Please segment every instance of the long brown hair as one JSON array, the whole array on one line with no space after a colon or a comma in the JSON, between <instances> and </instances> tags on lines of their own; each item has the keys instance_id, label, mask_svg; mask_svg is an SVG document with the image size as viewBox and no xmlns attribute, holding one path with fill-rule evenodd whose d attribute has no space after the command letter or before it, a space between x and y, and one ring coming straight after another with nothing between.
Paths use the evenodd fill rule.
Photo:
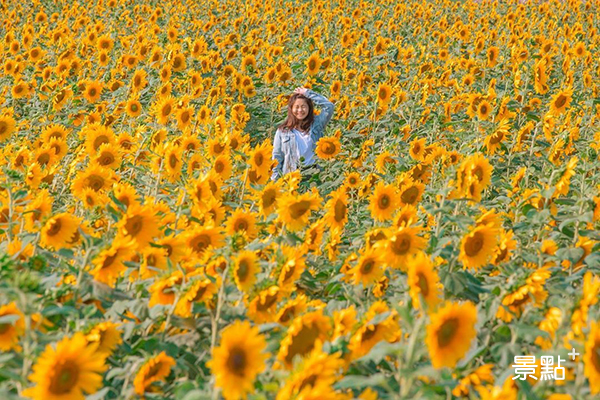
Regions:
<instances>
[{"instance_id":1,"label":"long brown hair","mask_svg":"<svg viewBox=\"0 0 600 400\"><path fill-rule=\"evenodd\" d=\"M301 94L294 93L290 97L288 102L287 111L287 116L285 121L277 128L283 130L290 130L296 128L304 131L308 131L314 119L314 108L312 100ZM292 112L292 108L294 104L297 99L302 99L306 101L308 106L308 113L306 117L301 121L296 118Z\"/></svg>"}]
</instances>

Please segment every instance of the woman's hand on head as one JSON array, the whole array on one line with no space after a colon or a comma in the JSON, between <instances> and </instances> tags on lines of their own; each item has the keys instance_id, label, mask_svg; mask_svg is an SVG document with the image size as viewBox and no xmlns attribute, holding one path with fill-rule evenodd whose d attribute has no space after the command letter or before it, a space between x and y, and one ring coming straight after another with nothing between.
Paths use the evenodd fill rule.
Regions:
<instances>
[{"instance_id":1,"label":"woman's hand on head","mask_svg":"<svg viewBox=\"0 0 600 400\"><path fill-rule=\"evenodd\" d=\"M304 95L306 94L307 88L301 87L297 87L294 91L293 93L295 94L299 94Z\"/></svg>"}]
</instances>

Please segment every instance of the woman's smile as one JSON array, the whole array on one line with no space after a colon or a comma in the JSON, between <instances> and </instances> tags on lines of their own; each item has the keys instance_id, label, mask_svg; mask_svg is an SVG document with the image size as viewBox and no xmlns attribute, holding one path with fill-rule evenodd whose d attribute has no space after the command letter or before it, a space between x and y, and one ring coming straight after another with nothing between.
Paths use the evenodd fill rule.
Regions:
<instances>
[{"instance_id":1,"label":"woman's smile","mask_svg":"<svg viewBox=\"0 0 600 400\"><path fill-rule=\"evenodd\" d=\"M295 103L292 108L292 111L295 117L299 120L303 120L307 116L309 111L308 104L302 99L298 99Z\"/></svg>"}]
</instances>

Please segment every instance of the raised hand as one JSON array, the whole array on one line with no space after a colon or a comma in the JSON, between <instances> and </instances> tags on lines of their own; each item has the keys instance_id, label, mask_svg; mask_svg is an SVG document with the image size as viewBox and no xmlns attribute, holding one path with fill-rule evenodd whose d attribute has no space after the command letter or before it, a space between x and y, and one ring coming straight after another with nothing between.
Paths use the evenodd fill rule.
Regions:
<instances>
[{"instance_id":1,"label":"raised hand","mask_svg":"<svg viewBox=\"0 0 600 400\"><path fill-rule=\"evenodd\" d=\"M295 94L299 94L304 95L306 94L307 88L301 87L297 87L294 91L293 93Z\"/></svg>"}]
</instances>

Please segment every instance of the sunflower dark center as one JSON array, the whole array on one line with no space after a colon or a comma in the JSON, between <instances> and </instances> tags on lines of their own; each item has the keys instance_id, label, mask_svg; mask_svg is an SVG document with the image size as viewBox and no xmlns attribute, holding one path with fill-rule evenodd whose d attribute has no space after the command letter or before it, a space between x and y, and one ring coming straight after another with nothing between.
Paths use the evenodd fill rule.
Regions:
<instances>
[{"instance_id":1,"label":"sunflower dark center","mask_svg":"<svg viewBox=\"0 0 600 400\"><path fill-rule=\"evenodd\" d=\"M378 330L378 326L377 324L375 325L369 325L366 330L362 336L362 340L361 340L363 343L366 342L371 339L375 336Z\"/></svg>"},{"instance_id":2,"label":"sunflower dark center","mask_svg":"<svg viewBox=\"0 0 600 400\"><path fill-rule=\"evenodd\" d=\"M172 154L169 157L169 164L171 168L175 168L178 162L176 155Z\"/></svg>"},{"instance_id":3,"label":"sunflower dark center","mask_svg":"<svg viewBox=\"0 0 600 400\"><path fill-rule=\"evenodd\" d=\"M393 252L398 255L403 255L407 253L410 249L411 247L411 241L410 236L406 235L402 235L396 237L391 240L392 248Z\"/></svg>"},{"instance_id":4,"label":"sunflower dark center","mask_svg":"<svg viewBox=\"0 0 600 400\"><path fill-rule=\"evenodd\" d=\"M370 273L373 269L375 265L374 261L370 259L371 260L368 260L361 265L361 273L366 274Z\"/></svg>"},{"instance_id":5,"label":"sunflower dark center","mask_svg":"<svg viewBox=\"0 0 600 400\"><path fill-rule=\"evenodd\" d=\"M276 192L273 190L269 190L263 194L262 199L263 204L263 208L267 208L271 206L275 203L276 197Z\"/></svg>"},{"instance_id":6,"label":"sunflower dark center","mask_svg":"<svg viewBox=\"0 0 600 400\"><path fill-rule=\"evenodd\" d=\"M592 347L591 352L591 362L595 369L597 373L600 373L600 340L596 339L595 345Z\"/></svg>"},{"instance_id":7,"label":"sunflower dark center","mask_svg":"<svg viewBox=\"0 0 600 400\"><path fill-rule=\"evenodd\" d=\"M290 214L293 219L298 219L300 218L308 212L309 208L310 208L311 202L306 200L302 200L300 201L295 203L290 206Z\"/></svg>"},{"instance_id":8,"label":"sunflower dark center","mask_svg":"<svg viewBox=\"0 0 600 400\"><path fill-rule=\"evenodd\" d=\"M333 155L335 152L336 148L334 144L329 142L326 142L323 147L323 153L327 155Z\"/></svg>"},{"instance_id":9,"label":"sunflower dark center","mask_svg":"<svg viewBox=\"0 0 600 400\"><path fill-rule=\"evenodd\" d=\"M234 374L238 376L243 377L244 375L247 363L247 359L246 354L243 349L237 348L233 348L230 352L229 356L227 360L227 366L230 371Z\"/></svg>"},{"instance_id":10,"label":"sunflower dark center","mask_svg":"<svg viewBox=\"0 0 600 400\"><path fill-rule=\"evenodd\" d=\"M141 216L137 215L132 217L128 219L125 225L125 228L129 236L136 236L140 233L142 229L144 224L143 223L144 218Z\"/></svg>"},{"instance_id":11,"label":"sunflower dark center","mask_svg":"<svg viewBox=\"0 0 600 400\"><path fill-rule=\"evenodd\" d=\"M334 209L334 217L335 221L339 223L339 222L343 221L346 216L347 207L344 203L343 201L338 199L335 204Z\"/></svg>"},{"instance_id":12,"label":"sunflower dark center","mask_svg":"<svg viewBox=\"0 0 600 400\"><path fill-rule=\"evenodd\" d=\"M46 233L50 236L54 236L58 234L60 232L62 225L61 220L59 219L54 219L50 224L50 226Z\"/></svg>"},{"instance_id":13,"label":"sunflower dark center","mask_svg":"<svg viewBox=\"0 0 600 400\"><path fill-rule=\"evenodd\" d=\"M103 144L109 143L109 140L107 136L105 135L100 135L94 140L93 145L94 149L96 150Z\"/></svg>"},{"instance_id":14,"label":"sunflower dark center","mask_svg":"<svg viewBox=\"0 0 600 400\"><path fill-rule=\"evenodd\" d=\"M12 325L7 323L2 323L4 324L0 324L0 335L6 333Z\"/></svg>"},{"instance_id":15,"label":"sunflower dark center","mask_svg":"<svg viewBox=\"0 0 600 400\"><path fill-rule=\"evenodd\" d=\"M468 238L465 244L465 253L470 257L476 256L481 250L483 246L484 242L484 238L483 234L479 232L475 232L475 233L472 237Z\"/></svg>"},{"instance_id":16,"label":"sunflower dark center","mask_svg":"<svg viewBox=\"0 0 600 400\"><path fill-rule=\"evenodd\" d=\"M248 276L249 272L249 268L247 260L241 260L239 264L237 271L237 276L240 282L244 282Z\"/></svg>"},{"instance_id":17,"label":"sunflower dark center","mask_svg":"<svg viewBox=\"0 0 600 400\"><path fill-rule=\"evenodd\" d=\"M191 246L195 252L200 253L204 251L211 243L211 239L209 235L204 234L200 234L195 237L194 238L191 243Z\"/></svg>"},{"instance_id":18,"label":"sunflower dark center","mask_svg":"<svg viewBox=\"0 0 600 400\"><path fill-rule=\"evenodd\" d=\"M320 332L317 326L312 324L303 326L302 328L294 338L288 350L288 353L285 358L286 362L291 363L295 355L303 355L309 352L313 349L315 341L319 336Z\"/></svg>"},{"instance_id":19,"label":"sunflower dark center","mask_svg":"<svg viewBox=\"0 0 600 400\"><path fill-rule=\"evenodd\" d=\"M458 318L451 318L443 323L441 327L439 328L437 338L439 347L445 347L449 345L452 341L456 334L459 324Z\"/></svg>"},{"instance_id":20,"label":"sunflower dark center","mask_svg":"<svg viewBox=\"0 0 600 400\"><path fill-rule=\"evenodd\" d=\"M69 393L77 384L79 376L79 368L74 362L67 360L56 368L54 375L50 381L49 390L53 395L63 395Z\"/></svg>"},{"instance_id":21,"label":"sunflower dark center","mask_svg":"<svg viewBox=\"0 0 600 400\"><path fill-rule=\"evenodd\" d=\"M87 177L87 187L89 187L95 191L97 192L98 191L103 188L104 184L105 183L103 178L102 177L98 175L93 174Z\"/></svg>"},{"instance_id":22,"label":"sunflower dark center","mask_svg":"<svg viewBox=\"0 0 600 400\"><path fill-rule=\"evenodd\" d=\"M421 273L417 273L418 282L417 284L420 290L424 297L428 297L427 296L429 292L429 287L428 282L425 276Z\"/></svg>"},{"instance_id":23,"label":"sunflower dark center","mask_svg":"<svg viewBox=\"0 0 600 400\"><path fill-rule=\"evenodd\" d=\"M390 199L388 195L387 194L383 194L383 195L379 197L378 204L379 208L382 209L386 209L389 207L390 203Z\"/></svg>"},{"instance_id":24,"label":"sunflower dark center","mask_svg":"<svg viewBox=\"0 0 600 400\"><path fill-rule=\"evenodd\" d=\"M236 232L249 230L248 229L249 225L247 220L241 219L235 222L234 228Z\"/></svg>"}]
</instances>

